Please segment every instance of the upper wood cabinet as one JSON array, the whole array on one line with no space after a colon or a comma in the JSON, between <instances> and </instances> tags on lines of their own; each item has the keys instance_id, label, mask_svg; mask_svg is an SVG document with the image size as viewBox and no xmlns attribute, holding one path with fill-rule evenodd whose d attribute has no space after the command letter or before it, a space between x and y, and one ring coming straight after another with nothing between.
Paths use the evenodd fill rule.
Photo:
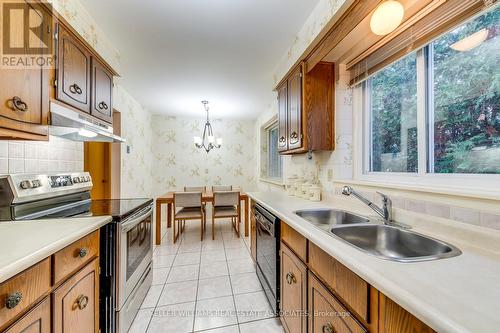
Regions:
<instances>
[{"instance_id":1,"label":"upper wood cabinet","mask_svg":"<svg viewBox=\"0 0 500 333\"><path fill-rule=\"evenodd\" d=\"M46 140L48 137L48 103L49 95L48 91L50 82L50 70L41 67L18 65L12 64L12 70L5 66L0 67L0 138L30 139L37 140ZM28 45L24 40L24 33L10 34L11 44L15 44L24 45L24 50L17 50L16 53L23 56L29 54ZM51 26L40 17L40 19L43 23L37 28L38 31L32 31L36 35L51 34ZM44 10L41 7L33 3L26 3L25 5L37 10ZM24 16L16 15L11 15L10 20L22 20ZM11 21L11 26L23 26L23 22L16 23ZM41 11L30 11L35 15L40 15ZM42 40L38 38L42 47Z\"/></svg>"},{"instance_id":2,"label":"upper wood cabinet","mask_svg":"<svg viewBox=\"0 0 500 333\"><path fill-rule=\"evenodd\" d=\"M94 57L92 60L92 92L91 115L96 117L109 123L112 123L113 117L112 101L113 81L113 75L102 65Z\"/></svg>"},{"instance_id":3,"label":"upper wood cabinet","mask_svg":"<svg viewBox=\"0 0 500 333\"><path fill-rule=\"evenodd\" d=\"M321 62L310 71L306 73L303 62L298 66L277 86L278 98L278 112L280 137L278 145L279 151L283 154L303 153L310 150L334 150L334 63Z\"/></svg>"},{"instance_id":4,"label":"upper wood cabinet","mask_svg":"<svg viewBox=\"0 0 500 333\"><path fill-rule=\"evenodd\" d=\"M77 38L61 25L58 25L57 42L57 85L56 98L61 101L89 114L91 101L90 93L91 71L91 56L85 47L81 44Z\"/></svg>"}]
</instances>

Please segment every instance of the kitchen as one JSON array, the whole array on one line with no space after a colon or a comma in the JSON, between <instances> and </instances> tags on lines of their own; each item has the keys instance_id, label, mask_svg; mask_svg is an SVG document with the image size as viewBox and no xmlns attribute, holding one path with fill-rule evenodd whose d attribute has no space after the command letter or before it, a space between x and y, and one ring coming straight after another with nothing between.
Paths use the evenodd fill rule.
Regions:
<instances>
[{"instance_id":1,"label":"kitchen","mask_svg":"<svg viewBox=\"0 0 500 333\"><path fill-rule=\"evenodd\" d=\"M499 10L497 1L384 0L242 1L143 3L132 1L1 1L2 51L0 74L0 332L304 332L498 332L500 300L500 124L498 76Z\"/></svg>"}]
</instances>

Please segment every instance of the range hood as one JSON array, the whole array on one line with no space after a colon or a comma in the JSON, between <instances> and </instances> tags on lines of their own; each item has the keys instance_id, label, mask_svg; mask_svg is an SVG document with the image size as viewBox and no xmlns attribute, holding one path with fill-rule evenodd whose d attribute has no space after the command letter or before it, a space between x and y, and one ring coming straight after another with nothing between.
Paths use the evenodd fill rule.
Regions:
<instances>
[{"instance_id":1,"label":"range hood","mask_svg":"<svg viewBox=\"0 0 500 333\"><path fill-rule=\"evenodd\" d=\"M52 135L68 139L73 141L96 142L113 142L122 143L126 141L122 138L113 134L113 128L104 122L102 122L92 117L83 115L66 107L54 102L50 102L50 122L49 133Z\"/></svg>"}]
</instances>

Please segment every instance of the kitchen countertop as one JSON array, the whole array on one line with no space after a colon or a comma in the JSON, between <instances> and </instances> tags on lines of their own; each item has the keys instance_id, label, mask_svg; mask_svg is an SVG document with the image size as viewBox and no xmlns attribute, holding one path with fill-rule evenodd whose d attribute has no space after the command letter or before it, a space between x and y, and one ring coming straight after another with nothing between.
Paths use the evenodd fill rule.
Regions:
<instances>
[{"instance_id":1,"label":"kitchen countertop","mask_svg":"<svg viewBox=\"0 0 500 333\"><path fill-rule=\"evenodd\" d=\"M374 216L374 212L368 207L353 198L340 198L316 203L289 196L285 193L269 192L254 192L247 195L283 220L297 231L335 258L366 281L438 332L463 332L478 333L497 332L500 325L500 232L498 231L396 209L393 213L394 220L411 226L414 231L448 242L459 248L463 253L456 257L438 260L410 263L402 263L385 260L372 256L325 232L293 213L299 209L327 207L347 210L360 214Z\"/></svg>"},{"instance_id":2,"label":"kitchen countertop","mask_svg":"<svg viewBox=\"0 0 500 333\"><path fill-rule=\"evenodd\" d=\"M111 221L111 216L104 216L100 217L87 217L26 221L4 222L0 222L0 283L1 283L46 258L70 244L98 229Z\"/></svg>"}]
</instances>

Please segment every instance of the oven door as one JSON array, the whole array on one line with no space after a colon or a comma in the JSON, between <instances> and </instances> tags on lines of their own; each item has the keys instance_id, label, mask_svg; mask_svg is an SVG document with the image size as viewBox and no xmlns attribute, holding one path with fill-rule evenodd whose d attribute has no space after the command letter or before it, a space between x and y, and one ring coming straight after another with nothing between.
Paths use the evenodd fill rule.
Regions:
<instances>
[{"instance_id":1,"label":"oven door","mask_svg":"<svg viewBox=\"0 0 500 333\"><path fill-rule=\"evenodd\" d=\"M117 311L122 308L152 261L153 248L152 225L152 204L119 224L117 229L119 244L117 254L118 272L117 276L118 280L117 287Z\"/></svg>"},{"instance_id":2,"label":"oven door","mask_svg":"<svg viewBox=\"0 0 500 333\"><path fill-rule=\"evenodd\" d=\"M277 241L275 233L275 227L274 223L268 220L262 214L256 214L257 253L256 258L257 264L260 271L258 275L265 292L274 308L277 300L277 256L278 254Z\"/></svg>"}]
</instances>

